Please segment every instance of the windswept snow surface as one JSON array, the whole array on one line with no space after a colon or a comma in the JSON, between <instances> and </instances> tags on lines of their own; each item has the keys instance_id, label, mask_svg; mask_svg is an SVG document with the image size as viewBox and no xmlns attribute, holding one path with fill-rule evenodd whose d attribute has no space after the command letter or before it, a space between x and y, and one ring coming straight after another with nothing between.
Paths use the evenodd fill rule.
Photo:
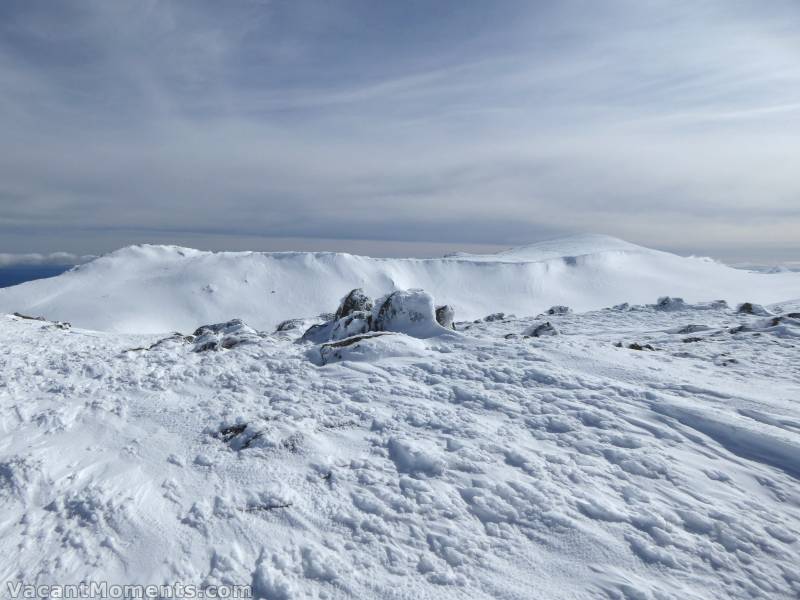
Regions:
<instances>
[{"instance_id":1,"label":"windswept snow surface","mask_svg":"<svg viewBox=\"0 0 800 600\"><path fill-rule=\"evenodd\" d=\"M234 252L213 253L171 246L137 246L125 248L87 263L55 278L30 282L0 291L0 312L19 312L68 321L77 326L106 331L145 333L192 330L200 325L240 318L252 326L268 331L286 319L312 316L331 309L331 298L339 298L358 286L374 298L398 289L422 288L433 295L439 303L454 306L456 318L474 319L495 311L532 316L554 304L566 304L578 311L593 310L623 302L644 303L663 295L681 296L691 302L724 299L732 304L745 301L767 304L799 295L800 273L763 274L734 269L706 258L682 257L633 245L618 239L595 235L554 240L491 255L460 254L438 259L380 259L333 253L276 253Z\"/></svg>"},{"instance_id":2,"label":"windswept snow surface","mask_svg":"<svg viewBox=\"0 0 800 600\"><path fill-rule=\"evenodd\" d=\"M471 598L612 598L616 599L793 598L800 594L800 338L799 301L766 307L774 316L740 314L722 305L664 304L457 324L457 331L420 339L387 330L339 342L327 365L312 359L323 347L295 342L303 328L261 333L237 321L206 330L235 337L202 352L193 338L99 332L0 315L0 580L44 584L88 580L120 583L248 584L262 598ZM140 301L185 277L186 290L201 283L197 274L213 272L240 284L242 277L274 282L281 265L303 262L314 272L323 265L382 265L444 275L458 270L446 261L375 262L337 255L244 255L218 255L163 248L136 248L101 260L61 280L81 289L101 271L121 286L107 291L116 300L142 275ZM596 262L684 261L667 255L624 253L591 257ZM549 320L559 334L537 338L522 335ZM171 326L181 298L161 297ZM127 303L125 328L161 322L135 320ZM570 271L563 261L523 269ZM165 260L160 275L134 269ZM726 274L724 267L699 261L696 269ZM119 274L119 263L129 264L133 273Z\"/></svg>"}]
</instances>

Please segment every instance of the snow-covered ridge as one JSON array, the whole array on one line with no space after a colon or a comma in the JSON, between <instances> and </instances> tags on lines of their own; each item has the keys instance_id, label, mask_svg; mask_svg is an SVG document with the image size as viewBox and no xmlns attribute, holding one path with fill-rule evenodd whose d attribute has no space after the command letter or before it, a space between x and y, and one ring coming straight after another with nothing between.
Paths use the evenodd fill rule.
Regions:
<instances>
[{"instance_id":1,"label":"snow-covered ridge","mask_svg":"<svg viewBox=\"0 0 800 600\"><path fill-rule=\"evenodd\" d=\"M60 276L0 290L0 312L23 312L71 322L77 326L99 330L142 333L192 330L202 324L241 318L254 327L269 330L285 319L320 314L353 288L362 287L369 296L377 297L397 289L421 288L431 293L438 303L453 305L458 319L474 319L498 311L530 316L556 304L565 304L580 312L624 302L648 303L663 295L681 296L690 302L724 299L733 304L744 300L767 304L798 296L800 273L757 274L732 268L705 258L689 258L649 249L605 236L581 236L535 244L490 255L463 254L431 259L382 259L338 253L277 252L209 252L174 246L141 245L124 248L98 258Z\"/></svg>"}]
</instances>

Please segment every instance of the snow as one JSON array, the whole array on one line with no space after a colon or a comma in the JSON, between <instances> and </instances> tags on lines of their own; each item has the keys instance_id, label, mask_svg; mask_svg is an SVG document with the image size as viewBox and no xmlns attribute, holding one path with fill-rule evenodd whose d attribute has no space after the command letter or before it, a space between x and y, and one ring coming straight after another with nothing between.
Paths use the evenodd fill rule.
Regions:
<instances>
[{"instance_id":1,"label":"snow","mask_svg":"<svg viewBox=\"0 0 800 600\"><path fill-rule=\"evenodd\" d=\"M73 325L0 314L0 547L2 580L39 584L103 581L118 583L248 584L260 598L791 598L800 594L797 560L800 535L800 308L794 274L754 274L593 238L588 269L548 255L560 251L554 244L514 252L515 259L460 257L435 261L384 261L339 255L208 253L168 247L137 247L103 257L46 285L36 282L11 289L1 302L30 299L13 309L72 321ZM373 300L368 329L299 341L308 326L337 322L332 314L350 289L361 286ZM648 276L664 283L657 291L637 285L612 294L601 276L620 283L632 265L671 268ZM507 267L539 275L556 288L522 301L525 283L508 276ZM284 310L268 291L278 275L303 301ZM455 332L437 325L433 307L447 303L456 306ZM434 283L452 296L398 286L406 281ZM397 300L381 331L374 325L390 293ZM567 284L571 268L588 278L582 293ZM741 302L761 302L767 315L737 311ZM239 277L266 286L253 300ZM378 284L383 273L404 271L408 279ZM84 328L95 309L105 331ZM554 335L529 335L547 321ZM300 319L273 330L287 313ZM344 289L357 267L362 279ZM305 269L320 274L319 290ZM573 239L569 252L588 249Z\"/></svg>"},{"instance_id":2,"label":"snow","mask_svg":"<svg viewBox=\"0 0 800 600\"><path fill-rule=\"evenodd\" d=\"M732 306L745 302L768 304L798 296L800 273L789 272L766 274L735 269L705 258L682 257L645 248L604 236L581 236L526 246L493 255L461 255L435 259L379 259L335 253L305 253L207 252L172 246L133 246L105 255L59 276L0 290L0 312L21 312L70 322L76 326L97 330L136 333L189 332L203 324L224 322L238 317L259 330L271 330L287 319L311 317L337 309L332 300L360 287L373 299L397 290L422 289L433 296L438 304L452 305L457 319L476 319L495 312L532 316L560 303L582 312L622 303L646 304L661 296L678 296L689 302L725 299Z\"/></svg>"}]
</instances>

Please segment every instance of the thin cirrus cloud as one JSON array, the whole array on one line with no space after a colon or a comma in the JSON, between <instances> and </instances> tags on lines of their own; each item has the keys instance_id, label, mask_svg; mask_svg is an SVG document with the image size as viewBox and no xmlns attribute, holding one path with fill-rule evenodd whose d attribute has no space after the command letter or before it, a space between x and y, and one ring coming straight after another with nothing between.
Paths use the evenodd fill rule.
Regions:
<instances>
[{"instance_id":1,"label":"thin cirrus cloud","mask_svg":"<svg viewBox=\"0 0 800 600\"><path fill-rule=\"evenodd\" d=\"M800 7L793 0L764 4L740 0L570 2L257 2L94 2L5 2L0 9L0 251L98 253L129 243L149 241L218 248L354 250L379 254L427 254L452 249L488 249L584 231L600 231L652 246L737 259L791 260L799 253L800 183L794 173L800 158Z\"/></svg>"}]
</instances>

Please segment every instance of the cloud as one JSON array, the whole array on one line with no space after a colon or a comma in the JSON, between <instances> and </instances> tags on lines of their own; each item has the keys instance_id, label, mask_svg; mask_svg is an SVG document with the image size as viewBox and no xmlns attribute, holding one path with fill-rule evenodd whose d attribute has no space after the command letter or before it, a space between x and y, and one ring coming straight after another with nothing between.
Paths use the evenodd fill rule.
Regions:
<instances>
[{"instance_id":1,"label":"cloud","mask_svg":"<svg viewBox=\"0 0 800 600\"><path fill-rule=\"evenodd\" d=\"M800 161L800 68L797 62L800 9L795 2L777 0L767 12L757 1L714 1L508 2L469 6L456 2L429 3L313 2L103 2L97 0L73 4L4 2L0 13L0 251L68 250L78 253L107 251L124 242L190 238L203 247L240 235L265 248L273 238L346 240L509 245L580 231L602 231L648 245L724 256L743 251L796 252L800 217L800 183L793 172Z\"/></svg>"},{"instance_id":2,"label":"cloud","mask_svg":"<svg viewBox=\"0 0 800 600\"><path fill-rule=\"evenodd\" d=\"M82 256L78 256L74 254L65 252L55 252L48 254L32 253L20 254L0 253L0 268L23 266L67 266L80 264L88 261L95 257L90 255Z\"/></svg>"}]
</instances>

